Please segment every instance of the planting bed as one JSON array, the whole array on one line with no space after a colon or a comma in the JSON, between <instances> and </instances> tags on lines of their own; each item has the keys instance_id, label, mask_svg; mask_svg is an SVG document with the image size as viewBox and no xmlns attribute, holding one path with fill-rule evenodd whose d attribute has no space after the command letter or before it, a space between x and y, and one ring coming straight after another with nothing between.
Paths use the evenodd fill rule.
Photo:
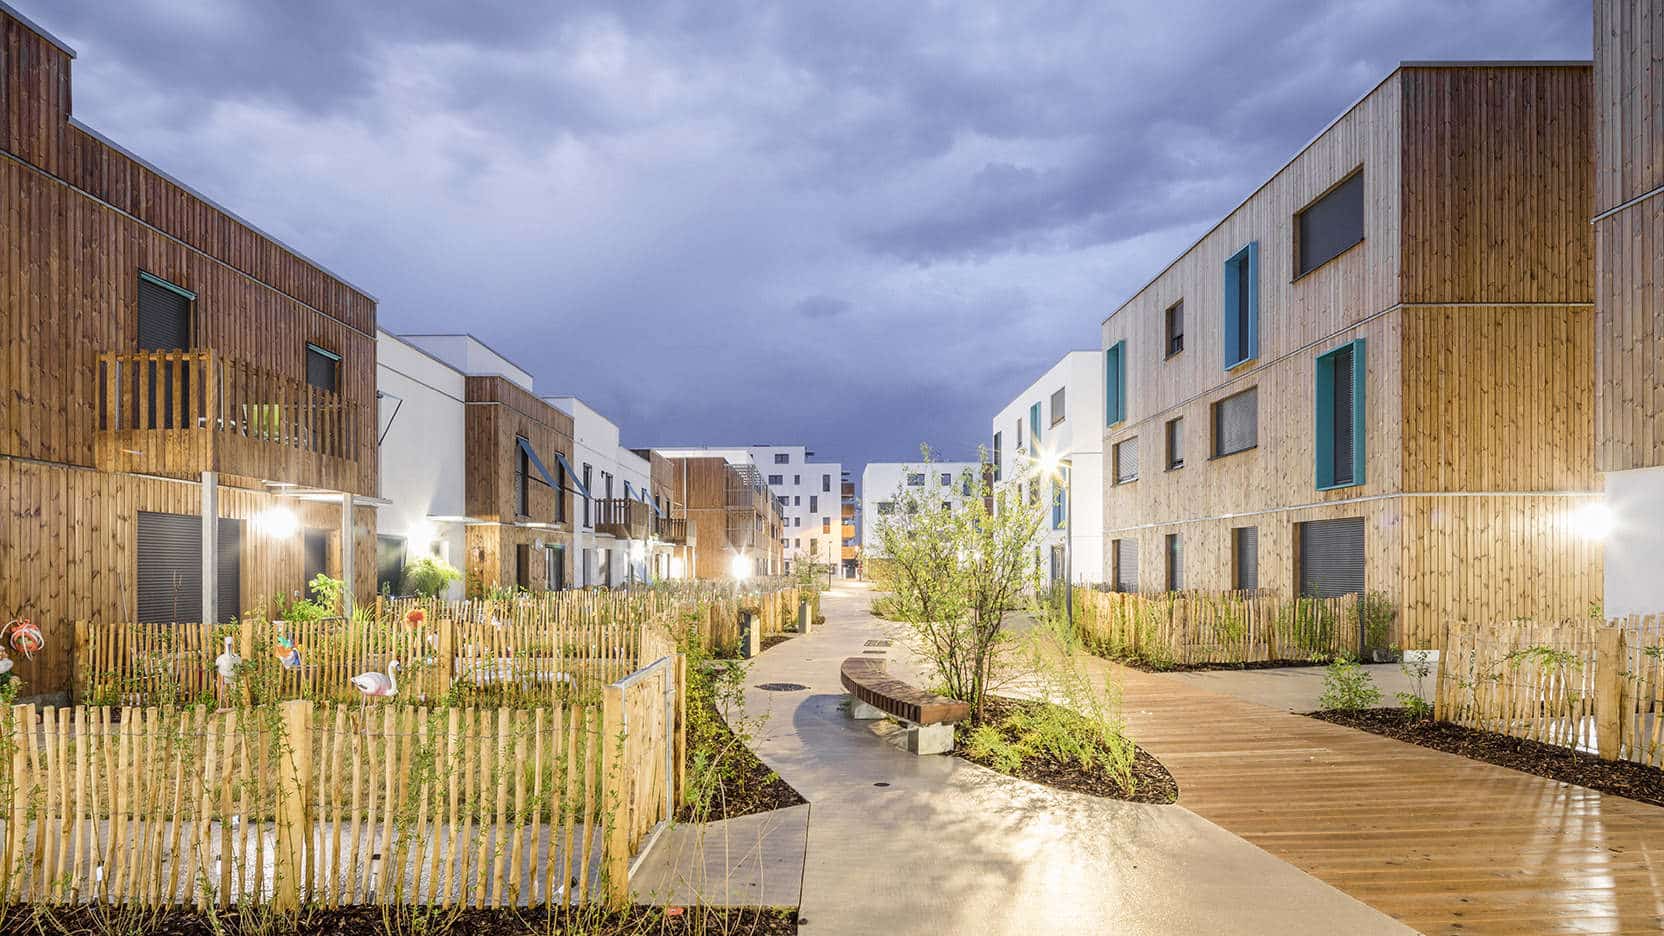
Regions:
<instances>
[{"instance_id":1,"label":"planting bed","mask_svg":"<svg viewBox=\"0 0 1664 936\"><path fill-rule=\"evenodd\" d=\"M1066 791L1143 803L1169 804L1178 800L1178 785L1169 772L1153 755L1138 746L1132 772L1134 788L1131 793L1123 790L1115 778L1102 770L1085 768L1074 762L1063 762L1046 756L1032 755L1025 757L1016 771L1008 775ZM1006 717L1026 707L1049 705L1038 701L990 697L985 704L990 719L997 725ZM972 757L967 745L971 728L967 725L956 726L955 755L995 771L1005 773L989 759ZM1015 732L1005 731L1008 740L1016 740Z\"/></svg>"},{"instance_id":2,"label":"planting bed","mask_svg":"<svg viewBox=\"0 0 1664 936\"><path fill-rule=\"evenodd\" d=\"M580 936L632 936L636 934L735 933L775 936L798 933L797 912L790 908L736 909L686 908L679 911L641 905L616 913L593 908L470 910L419 909L358 906L325 910L304 910L293 920L262 913L246 915L236 908L211 916L191 910L144 911L119 907L71 907L34 910L13 905L0 920L0 935L66 934L76 936L279 936L356 936L421 933L430 936Z\"/></svg>"},{"instance_id":3,"label":"planting bed","mask_svg":"<svg viewBox=\"0 0 1664 936\"><path fill-rule=\"evenodd\" d=\"M1118 663L1143 672L1157 673L1254 670L1317 667L1327 666L1329 661L1295 660L1274 660L1243 662L1217 662L1154 664L1141 659L1131 658L1109 657Z\"/></svg>"},{"instance_id":4,"label":"planting bed","mask_svg":"<svg viewBox=\"0 0 1664 936\"><path fill-rule=\"evenodd\" d=\"M758 759L751 749L735 735L725 719L707 703L707 719L690 719L689 752L709 751L721 760L722 779L702 815L697 815L694 805L683 803L677 813L677 821L711 821L733 818L802 804L807 801L798 792ZM688 771L691 779L693 772L691 763ZM706 737L695 737L702 732Z\"/></svg>"},{"instance_id":5,"label":"planting bed","mask_svg":"<svg viewBox=\"0 0 1664 936\"><path fill-rule=\"evenodd\" d=\"M1438 721L1413 721L1405 710L1397 708L1378 708L1359 710L1314 712L1311 717L1555 780L1664 807L1664 770L1625 761L1607 761L1583 752Z\"/></svg>"}]
</instances>

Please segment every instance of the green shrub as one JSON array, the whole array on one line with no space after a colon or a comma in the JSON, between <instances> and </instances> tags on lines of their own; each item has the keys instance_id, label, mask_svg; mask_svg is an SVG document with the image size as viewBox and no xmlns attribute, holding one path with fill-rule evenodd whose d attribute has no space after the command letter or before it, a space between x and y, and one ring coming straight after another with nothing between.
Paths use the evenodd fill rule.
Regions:
<instances>
[{"instance_id":1,"label":"green shrub","mask_svg":"<svg viewBox=\"0 0 1664 936\"><path fill-rule=\"evenodd\" d=\"M1343 657L1336 657L1326 670L1323 681L1323 691L1319 700L1319 707L1324 711L1341 710L1359 710L1375 707L1380 701L1381 695L1368 672L1358 663Z\"/></svg>"},{"instance_id":2,"label":"green shrub","mask_svg":"<svg viewBox=\"0 0 1664 936\"><path fill-rule=\"evenodd\" d=\"M973 729L966 743L967 752L975 759L987 761L994 769L1002 773L1013 774L1021 767L1023 756L1021 748L1007 739L999 728L991 724L983 724Z\"/></svg>"},{"instance_id":3,"label":"green shrub","mask_svg":"<svg viewBox=\"0 0 1664 936\"><path fill-rule=\"evenodd\" d=\"M402 588L405 593L431 599L437 598L443 593L450 583L461 579L461 572L441 559L434 557L422 557L406 566L402 581Z\"/></svg>"},{"instance_id":4,"label":"green shrub","mask_svg":"<svg viewBox=\"0 0 1664 936\"><path fill-rule=\"evenodd\" d=\"M1433 706L1426 700L1425 681L1433 673L1433 667L1423 654L1417 654L1413 657L1407 655L1401 658L1400 669L1412 682L1412 691L1395 693L1396 698L1413 720L1420 721L1430 719L1433 713Z\"/></svg>"}]
</instances>

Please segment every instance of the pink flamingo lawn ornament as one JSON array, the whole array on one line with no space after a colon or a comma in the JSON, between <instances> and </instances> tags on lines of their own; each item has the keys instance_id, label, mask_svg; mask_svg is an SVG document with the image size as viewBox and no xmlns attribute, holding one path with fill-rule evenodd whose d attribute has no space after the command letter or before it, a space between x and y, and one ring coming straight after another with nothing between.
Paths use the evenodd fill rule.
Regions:
<instances>
[{"instance_id":1,"label":"pink flamingo lawn ornament","mask_svg":"<svg viewBox=\"0 0 1664 936\"><path fill-rule=\"evenodd\" d=\"M394 660L389 663L387 673L373 672L365 672L352 677L350 683L361 692L365 699L393 697L397 692L396 673L400 664L398 660Z\"/></svg>"}]
</instances>

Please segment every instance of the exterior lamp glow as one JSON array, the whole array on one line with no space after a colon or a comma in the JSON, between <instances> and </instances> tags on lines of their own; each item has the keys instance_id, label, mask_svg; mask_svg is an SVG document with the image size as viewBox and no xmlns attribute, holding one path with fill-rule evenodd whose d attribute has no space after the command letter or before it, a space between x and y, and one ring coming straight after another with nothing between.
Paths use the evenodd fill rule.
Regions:
<instances>
[{"instance_id":1,"label":"exterior lamp glow","mask_svg":"<svg viewBox=\"0 0 1664 936\"><path fill-rule=\"evenodd\" d=\"M432 523L424 520L418 522L412 526L408 534L408 552L413 555L425 556L432 552L437 530Z\"/></svg>"},{"instance_id":2,"label":"exterior lamp glow","mask_svg":"<svg viewBox=\"0 0 1664 936\"><path fill-rule=\"evenodd\" d=\"M1590 503L1573 511L1570 518L1573 531L1582 538L1594 540L1603 540L1610 535L1616 524L1616 519L1610 507L1603 503Z\"/></svg>"},{"instance_id":3,"label":"exterior lamp glow","mask_svg":"<svg viewBox=\"0 0 1664 936\"><path fill-rule=\"evenodd\" d=\"M738 580L743 581L749 578L752 572L752 565L748 557L742 553L735 555L731 561L730 568L732 576Z\"/></svg>"},{"instance_id":4,"label":"exterior lamp glow","mask_svg":"<svg viewBox=\"0 0 1664 936\"><path fill-rule=\"evenodd\" d=\"M645 544L638 540L632 542L629 548L629 554L632 561L639 562L644 560L645 556Z\"/></svg>"},{"instance_id":5,"label":"exterior lamp glow","mask_svg":"<svg viewBox=\"0 0 1664 936\"><path fill-rule=\"evenodd\" d=\"M673 556L670 561L670 577L676 579L680 579L685 577L685 560L679 556Z\"/></svg>"},{"instance_id":6,"label":"exterior lamp glow","mask_svg":"<svg viewBox=\"0 0 1664 936\"><path fill-rule=\"evenodd\" d=\"M282 506L273 506L255 515L255 524L259 530L267 536L276 539L286 539L294 536L299 528L299 522L292 510Z\"/></svg>"}]
</instances>

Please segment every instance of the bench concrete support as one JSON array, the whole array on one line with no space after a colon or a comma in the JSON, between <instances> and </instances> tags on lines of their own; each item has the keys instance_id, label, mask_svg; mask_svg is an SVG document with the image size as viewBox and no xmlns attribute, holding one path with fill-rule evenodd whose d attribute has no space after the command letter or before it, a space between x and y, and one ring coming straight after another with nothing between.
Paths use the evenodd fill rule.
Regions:
<instances>
[{"instance_id":1,"label":"bench concrete support","mask_svg":"<svg viewBox=\"0 0 1664 936\"><path fill-rule=\"evenodd\" d=\"M849 698L851 703L850 712L851 717L856 720L877 720L885 718L887 713L861 700L850 693Z\"/></svg>"},{"instance_id":2,"label":"bench concrete support","mask_svg":"<svg viewBox=\"0 0 1664 936\"><path fill-rule=\"evenodd\" d=\"M954 745L954 725L944 724L912 726L907 733L908 750L916 755L930 755L951 753Z\"/></svg>"}]
</instances>

